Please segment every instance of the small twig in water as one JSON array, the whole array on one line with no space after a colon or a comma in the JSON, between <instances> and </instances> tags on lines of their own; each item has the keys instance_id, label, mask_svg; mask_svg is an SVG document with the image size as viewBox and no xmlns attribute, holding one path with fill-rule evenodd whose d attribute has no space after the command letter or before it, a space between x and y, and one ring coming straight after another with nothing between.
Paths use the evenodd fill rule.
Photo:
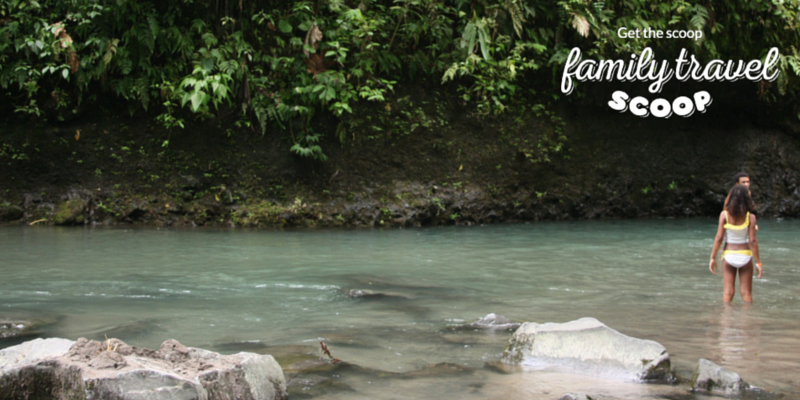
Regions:
<instances>
[{"instance_id":1,"label":"small twig in water","mask_svg":"<svg viewBox=\"0 0 800 400\"><path fill-rule=\"evenodd\" d=\"M334 358L331 354L326 344L322 341L320 341L321 348L324 354L328 356L331 363L337 363L342 361L337 358Z\"/></svg>"}]
</instances>

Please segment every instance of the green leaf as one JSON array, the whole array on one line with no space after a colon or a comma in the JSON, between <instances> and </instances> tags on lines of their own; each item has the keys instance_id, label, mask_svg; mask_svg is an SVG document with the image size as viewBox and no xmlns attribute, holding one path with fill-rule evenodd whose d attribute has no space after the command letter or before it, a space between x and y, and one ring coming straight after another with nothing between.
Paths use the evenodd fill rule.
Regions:
<instances>
[{"instance_id":1,"label":"green leaf","mask_svg":"<svg viewBox=\"0 0 800 400\"><path fill-rule=\"evenodd\" d=\"M213 71L214 64L214 60L211 58L206 58L201 61L201 65L204 71L209 72Z\"/></svg>"},{"instance_id":2,"label":"green leaf","mask_svg":"<svg viewBox=\"0 0 800 400\"><path fill-rule=\"evenodd\" d=\"M479 43L482 55L485 60L491 60L491 57L489 53L488 44L490 40L487 32L483 29L479 29L478 32Z\"/></svg>"},{"instance_id":3,"label":"green leaf","mask_svg":"<svg viewBox=\"0 0 800 400\"><path fill-rule=\"evenodd\" d=\"M159 25L157 20L154 16L150 15L147 19L150 30L153 37L157 37L159 32Z\"/></svg>"},{"instance_id":4,"label":"green leaf","mask_svg":"<svg viewBox=\"0 0 800 400\"><path fill-rule=\"evenodd\" d=\"M281 32L286 33L291 33L293 28L292 27L285 19L283 19L279 21L279 28Z\"/></svg>"},{"instance_id":5,"label":"green leaf","mask_svg":"<svg viewBox=\"0 0 800 400\"><path fill-rule=\"evenodd\" d=\"M196 91L191 95L190 99L192 104L191 107L193 112L197 112L208 100L208 96L204 93L200 91Z\"/></svg>"},{"instance_id":6,"label":"green leaf","mask_svg":"<svg viewBox=\"0 0 800 400\"><path fill-rule=\"evenodd\" d=\"M69 74L69 70L65 68L65 69L62 70L62 74L63 78L67 79Z\"/></svg>"}]
</instances>

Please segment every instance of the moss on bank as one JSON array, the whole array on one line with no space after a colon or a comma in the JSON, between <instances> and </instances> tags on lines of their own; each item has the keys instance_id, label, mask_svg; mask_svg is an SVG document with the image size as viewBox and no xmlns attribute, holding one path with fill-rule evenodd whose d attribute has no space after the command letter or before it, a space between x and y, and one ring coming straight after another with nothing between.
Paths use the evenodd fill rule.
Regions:
<instances>
[{"instance_id":1,"label":"moss on bank","mask_svg":"<svg viewBox=\"0 0 800 400\"><path fill-rule=\"evenodd\" d=\"M329 159L323 162L302 158L287 151L286 136L238 128L221 119L169 133L144 119L129 119L109 110L58 125L0 122L3 151L0 158L0 223L85 224L202 225L272 227L399 227L592 218L684 217L715 215L720 209L732 175L742 169L751 174L755 199L763 216L800 216L800 143L794 125L763 124L758 110L746 112L722 105L690 119L642 119L598 109L564 106L556 120L551 112L489 119L475 117L443 93L395 96L388 107L358 110L354 117L332 125L323 146ZM560 134L558 120L564 120L562 150L536 154L537 142L552 150L561 142L545 142ZM719 143L741 143L723 152Z\"/></svg>"}]
</instances>

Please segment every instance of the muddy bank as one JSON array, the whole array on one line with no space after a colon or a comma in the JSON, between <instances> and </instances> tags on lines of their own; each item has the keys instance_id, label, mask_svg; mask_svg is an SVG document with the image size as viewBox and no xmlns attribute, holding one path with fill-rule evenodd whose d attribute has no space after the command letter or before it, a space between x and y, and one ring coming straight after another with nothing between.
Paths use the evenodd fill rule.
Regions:
<instances>
[{"instance_id":1,"label":"muddy bank","mask_svg":"<svg viewBox=\"0 0 800 400\"><path fill-rule=\"evenodd\" d=\"M592 104L564 103L557 107L567 139L561 151L546 154L549 161L544 161L534 145L553 136L552 120L534 113L516 117L478 118L442 93L398 95L385 107L363 110L343 123L344 135L329 134L322 145L328 161L304 159L287 151L292 144L283 134L238 128L221 119L170 133L146 118L131 119L106 110L57 125L6 120L1 122L3 147L0 159L0 224L135 224L165 226L246 226L269 227L298 226L397 227L600 218L658 218L712 216L718 214L735 172L749 172L761 217L800 217L800 124L783 114L769 113L769 106L720 101L703 114L666 120L618 114Z\"/></svg>"}]
</instances>

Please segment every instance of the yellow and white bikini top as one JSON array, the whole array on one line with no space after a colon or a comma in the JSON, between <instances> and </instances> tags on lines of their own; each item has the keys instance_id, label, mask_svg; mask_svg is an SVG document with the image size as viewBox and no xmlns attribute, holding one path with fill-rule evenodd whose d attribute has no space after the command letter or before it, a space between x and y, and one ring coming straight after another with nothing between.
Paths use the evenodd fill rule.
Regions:
<instances>
[{"instance_id":1,"label":"yellow and white bikini top","mask_svg":"<svg viewBox=\"0 0 800 400\"><path fill-rule=\"evenodd\" d=\"M724 224L724 228L726 231L726 242L732 244L744 244L749 243L749 212L747 212L744 224L738 225L729 224L727 211L724 211L726 223Z\"/></svg>"}]
</instances>

